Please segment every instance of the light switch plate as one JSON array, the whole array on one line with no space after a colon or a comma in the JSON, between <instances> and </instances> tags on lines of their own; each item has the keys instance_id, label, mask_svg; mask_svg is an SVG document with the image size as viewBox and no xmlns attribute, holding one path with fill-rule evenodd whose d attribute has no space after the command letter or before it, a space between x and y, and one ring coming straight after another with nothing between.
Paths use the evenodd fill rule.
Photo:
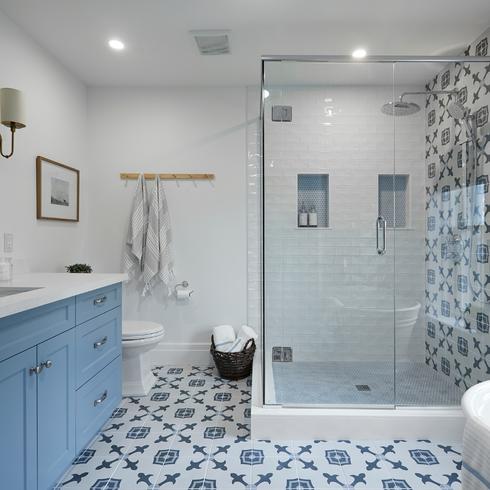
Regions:
<instances>
[{"instance_id":1,"label":"light switch plate","mask_svg":"<svg viewBox=\"0 0 490 490\"><path fill-rule=\"evenodd\" d=\"M14 241L14 235L11 233L4 233L4 253L13 253Z\"/></svg>"}]
</instances>

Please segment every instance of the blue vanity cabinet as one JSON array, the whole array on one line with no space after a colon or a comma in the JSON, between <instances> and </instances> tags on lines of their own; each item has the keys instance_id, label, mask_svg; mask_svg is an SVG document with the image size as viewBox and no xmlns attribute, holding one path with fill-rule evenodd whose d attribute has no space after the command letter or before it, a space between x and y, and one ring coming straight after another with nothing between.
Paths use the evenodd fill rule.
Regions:
<instances>
[{"instance_id":1,"label":"blue vanity cabinet","mask_svg":"<svg viewBox=\"0 0 490 490\"><path fill-rule=\"evenodd\" d=\"M22 490L31 490L37 488L37 418L36 407L37 403L36 376L30 375L30 369L37 365L36 348L34 347L0 362L0 488Z\"/></svg>"},{"instance_id":2,"label":"blue vanity cabinet","mask_svg":"<svg viewBox=\"0 0 490 490\"><path fill-rule=\"evenodd\" d=\"M37 405L38 427L37 435L38 457L38 490L51 488L55 484L57 479L70 464L75 456L75 328L37 345L37 352L38 365L42 367L42 371L37 375L38 391Z\"/></svg>"},{"instance_id":3,"label":"blue vanity cabinet","mask_svg":"<svg viewBox=\"0 0 490 490\"><path fill-rule=\"evenodd\" d=\"M121 284L116 284L0 319L0 490L51 490L70 465L77 454L97 433L122 399L121 360Z\"/></svg>"}]
</instances>

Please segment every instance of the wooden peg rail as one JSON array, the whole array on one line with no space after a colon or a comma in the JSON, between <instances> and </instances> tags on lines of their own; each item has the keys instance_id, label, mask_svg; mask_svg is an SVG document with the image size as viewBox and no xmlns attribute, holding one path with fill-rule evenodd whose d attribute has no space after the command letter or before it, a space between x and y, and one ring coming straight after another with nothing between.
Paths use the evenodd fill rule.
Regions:
<instances>
[{"instance_id":1,"label":"wooden peg rail","mask_svg":"<svg viewBox=\"0 0 490 490\"><path fill-rule=\"evenodd\" d=\"M161 180L213 180L215 176L214 174L183 173L162 173L158 174L152 173L145 173L144 176L146 180L154 180L157 174ZM123 180L138 180L140 173L120 173L120 178Z\"/></svg>"}]
</instances>

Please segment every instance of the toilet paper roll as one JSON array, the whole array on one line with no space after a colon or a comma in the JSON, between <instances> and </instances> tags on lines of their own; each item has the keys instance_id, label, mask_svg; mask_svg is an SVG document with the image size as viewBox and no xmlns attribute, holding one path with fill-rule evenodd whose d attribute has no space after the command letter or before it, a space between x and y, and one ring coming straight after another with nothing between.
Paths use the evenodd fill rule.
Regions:
<instances>
[{"instance_id":1,"label":"toilet paper roll","mask_svg":"<svg viewBox=\"0 0 490 490\"><path fill-rule=\"evenodd\" d=\"M176 291L176 296L177 300L188 300L193 292L193 290L186 288L177 288Z\"/></svg>"}]
</instances>

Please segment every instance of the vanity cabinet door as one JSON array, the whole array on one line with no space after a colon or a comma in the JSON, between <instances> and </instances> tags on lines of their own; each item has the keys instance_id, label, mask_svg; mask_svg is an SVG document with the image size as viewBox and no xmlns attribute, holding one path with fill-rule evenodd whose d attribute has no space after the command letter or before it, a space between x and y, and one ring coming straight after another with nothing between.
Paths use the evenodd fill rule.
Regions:
<instances>
[{"instance_id":1,"label":"vanity cabinet door","mask_svg":"<svg viewBox=\"0 0 490 490\"><path fill-rule=\"evenodd\" d=\"M37 452L36 429L37 422L36 413L36 374L30 374L30 369L36 366L36 348L33 347L0 362L0 487L5 489L28 490L37 490Z\"/></svg>"},{"instance_id":2,"label":"vanity cabinet door","mask_svg":"<svg viewBox=\"0 0 490 490\"><path fill-rule=\"evenodd\" d=\"M38 490L44 490L52 487L70 464L75 455L75 330L71 329L38 345L37 360L42 369L37 376L38 384Z\"/></svg>"}]
</instances>

